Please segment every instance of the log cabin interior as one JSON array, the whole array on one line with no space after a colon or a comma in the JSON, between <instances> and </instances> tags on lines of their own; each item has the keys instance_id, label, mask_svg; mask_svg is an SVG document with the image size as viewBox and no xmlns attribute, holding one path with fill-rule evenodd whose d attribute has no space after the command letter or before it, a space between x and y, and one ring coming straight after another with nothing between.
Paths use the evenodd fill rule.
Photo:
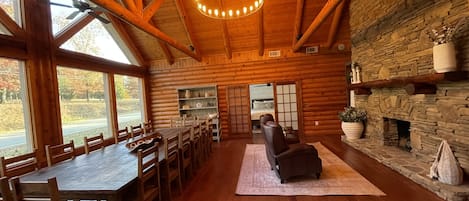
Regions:
<instances>
[{"instance_id":1,"label":"log cabin interior","mask_svg":"<svg viewBox=\"0 0 469 201\"><path fill-rule=\"evenodd\" d=\"M87 183L88 178L79 164L113 151L128 157L110 157L92 165L94 169L107 172L95 177L102 181L123 186L137 186L137 155L118 149L123 132L123 140L132 141L139 129L144 133L169 133L174 124L191 120L201 122L209 117L210 136L198 143L188 142L189 149L205 151L188 151L201 156L192 161L192 175L185 172L185 154L181 154L180 189L177 182L163 182L169 175L170 164L161 167L160 199L188 201L214 200L328 200L333 201L356 200L439 200L462 201L469 200L469 0L395 0L391 1L341 0L129 0L0 0L0 156L8 158L33 152L36 167L27 179L39 171L51 177L56 177L60 193L71 196L74 191L62 178L73 179L82 197L65 197L74 200L144 200L138 195L133 195L133 188L115 190L116 194L108 195L100 186ZM367 194L282 195L273 193L243 195L236 191L246 149L251 144L267 144L259 115L271 113L279 126L291 128L298 136L301 143L319 142L385 194L379 196ZM440 145L445 139L450 146L451 152L460 183L452 186L429 176L433 162L440 156ZM431 32L443 27L452 29L449 38L455 49L456 69L440 71L434 70L436 46L440 44ZM368 113L360 139L353 140L344 136L338 114L347 106L352 106ZM65 144L72 140L75 146L73 159L47 168L46 145ZM104 134L105 148L84 155L83 138L94 136ZM327 160L323 159L323 174L315 182L328 177ZM127 173L119 170L119 165L131 170ZM132 185L118 183L127 178ZM180 151L185 150L182 138ZM200 123L195 129L204 130ZM181 139L184 132L177 130Z\"/></svg>"}]
</instances>

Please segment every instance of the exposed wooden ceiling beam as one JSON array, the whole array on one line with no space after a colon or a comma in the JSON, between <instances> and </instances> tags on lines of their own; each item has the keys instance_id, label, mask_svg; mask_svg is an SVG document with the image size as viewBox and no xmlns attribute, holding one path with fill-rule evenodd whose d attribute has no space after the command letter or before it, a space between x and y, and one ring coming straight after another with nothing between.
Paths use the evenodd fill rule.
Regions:
<instances>
[{"instance_id":1,"label":"exposed wooden ceiling beam","mask_svg":"<svg viewBox=\"0 0 469 201\"><path fill-rule=\"evenodd\" d=\"M319 27L338 5L340 3L345 0L328 0L328 1L324 6L303 35L302 36L295 44L293 47L293 51L295 52L299 50L306 41L307 41L314 31L316 31Z\"/></svg>"},{"instance_id":2,"label":"exposed wooden ceiling beam","mask_svg":"<svg viewBox=\"0 0 469 201\"><path fill-rule=\"evenodd\" d=\"M0 23L3 24L6 29L13 35L20 38L25 38L25 31L9 16L1 7L0 9Z\"/></svg>"},{"instance_id":3,"label":"exposed wooden ceiling beam","mask_svg":"<svg viewBox=\"0 0 469 201\"><path fill-rule=\"evenodd\" d=\"M133 12L137 12L137 10L134 0L123 0L124 5L125 3L126 8Z\"/></svg>"},{"instance_id":4,"label":"exposed wooden ceiling beam","mask_svg":"<svg viewBox=\"0 0 469 201\"><path fill-rule=\"evenodd\" d=\"M230 41L230 37L227 26L226 20L221 20L222 26L222 33L224 44L225 53L228 59L232 59L232 50ZM219 4L221 9L223 9L224 8L223 1L221 0L219 0Z\"/></svg>"},{"instance_id":5,"label":"exposed wooden ceiling beam","mask_svg":"<svg viewBox=\"0 0 469 201\"><path fill-rule=\"evenodd\" d=\"M136 11L137 11L139 15L143 15L143 0L134 0L135 2Z\"/></svg>"},{"instance_id":6,"label":"exposed wooden ceiling beam","mask_svg":"<svg viewBox=\"0 0 469 201\"><path fill-rule=\"evenodd\" d=\"M55 35L54 40L56 47L59 47L72 37L78 32L96 18L90 15L81 15L80 18L74 21Z\"/></svg>"},{"instance_id":7,"label":"exposed wooden ceiling beam","mask_svg":"<svg viewBox=\"0 0 469 201\"><path fill-rule=\"evenodd\" d=\"M197 56L200 58L202 53L199 47L201 47L200 46L197 39L196 41L194 34L195 35L192 27L192 23L190 22L188 16L187 18L187 13L183 3L183 0L175 0L179 15L181 19L184 23L184 27L188 36L188 37L190 40Z\"/></svg>"},{"instance_id":8,"label":"exposed wooden ceiling beam","mask_svg":"<svg viewBox=\"0 0 469 201\"><path fill-rule=\"evenodd\" d=\"M143 12L143 18L147 21L151 19L159 8L160 8L163 2L163 0L152 0L145 8Z\"/></svg>"},{"instance_id":9,"label":"exposed wooden ceiling beam","mask_svg":"<svg viewBox=\"0 0 469 201\"><path fill-rule=\"evenodd\" d=\"M344 6L346 1L344 0L336 7L332 22L329 32L328 38L326 46L327 48L331 48L331 47L335 41L336 37L340 22L341 16L343 12Z\"/></svg>"},{"instance_id":10,"label":"exposed wooden ceiling beam","mask_svg":"<svg viewBox=\"0 0 469 201\"><path fill-rule=\"evenodd\" d=\"M189 56L197 60L197 61L201 61L201 57L188 48L188 46L182 44L164 33L160 30L153 26L148 22L143 20L143 16L136 15L136 14L125 8L120 4L112 0L91 0L96 4L108 10L117 16L118 16L129 23L137 27L155 37L163 41L177 49L183 52Z\"/></svg>"},{"instance_id":11,"label":"exposed wooden ceiling beam","mask_svg":"<svg viewBox=\"0 0 469 201\"><path fill-rule=\"evenodd\" d=\"M106 17L110 20L111 23L114 28L131 52L137 61L139 65L143 66L147 66L147 62L143 57L140 50L139 49L136 45L127 31L124 27L120 19L112 15L113 14L106 13Z\"/></svg>"},{"instance_id":12,"label":"exposed wooden ceiling beam","mask_svg":"<svg viewBox=\"0 0 469 201\"><path fill-rule=\"evenodd\" d=\"M223 37L225 52L226 55L228 59L231 59L232 57L232 50L230 40L230 38L226 22L227 21L223 20L220 22L222 23Z\"/></svg>"},{"instance_id":13,"label":"exposed wooden ceiling beam","mask_svg":"<svg viewBox=\"0 0 469 201\"><path fill-rule=\"evenodd\" d=\"M169 65L175 64L174 63L175 59L169 48L167 44L162 41L158 39L158 41L159 45L162 50ZM150 20L150 22L153 26L158 28L158 27L154 21Z\"/></svg>"},{"instance_id":14,"label":"exposed wooden ceiling beam","mask_svg":"<svg viewBox=\"0 0 469 201\"><path fill-rule=\"evenodd\" d=\"M264 54L264 21L263 8L261 8L258 12L259 17L258 24L258 28L259 46L259 56L263 56Z\"/></svg>"},{"instance_id":15,"label":"exposed wooden ceiling beam","mask_svg":"<svg viewBox=\"0 0 469 201\"><path fill-rule=\"evenodd\" d=\"M293 38L292 46L294 46L298 40L300 35L302 24L303 13L304 5L304 0L297 0L296 9L296 13L294 25Z\"/></svg>"}]
</instances>

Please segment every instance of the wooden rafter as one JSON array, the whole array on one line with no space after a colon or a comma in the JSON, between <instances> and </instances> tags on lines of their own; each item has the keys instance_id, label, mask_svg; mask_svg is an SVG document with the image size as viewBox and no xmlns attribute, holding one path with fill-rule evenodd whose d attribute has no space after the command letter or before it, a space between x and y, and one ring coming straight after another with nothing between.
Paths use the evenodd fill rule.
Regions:
<instances>
[{"instance_id":1,"label":"wooden rafter","mask_svg":"<svg viewBox=\"0 0 469 201\"><path fill-rule=\"evenodd\" d=\"M143 16L140 16L132 12L113 0L93 0L93 2L102 7L106 9L115 15L121 18L127 22L137 27L155 37L161 40L175 48L183 52L189 56L197 60L197 61L201 61L201 57L188 48L188 46L182 44L161 31L157 28L153 26L148 22L143 20Z\"/></svg>"},{"instance_id":2,"label":"wooden rafter","mask_svg":"<svg viewBox=\"0 0 469 201\"><path fill-rule=\"evenodd\" d=\"M143 0L134 0L135 2L136 11L139 12L140 15L143 15Z\"/></svg>"},{"instance_id":3,"label":"wooden rafter","mask_svg":"<svg viewBox=\"0 0 469 201\"><path fill-rule=\"evenodd\" d=\"M158 41L159 45L162 50L169 65L175 64L174 63L174 57L169 48L167 44L162 41L158 39ZM156 23L154 21L150 20L150 23L155 27L157 27Z\"/></svg>"},{"instance_id":4,"label":"wooden rafter","mask_svg":"<svg viewBox=\"0 0 469 201\"><path fill-rule=\"evenodd\" d=\"M25 31L9 16L1 7L0 10L0 23L3 24L6 29L13 35L20 38L24 38L25 36Z\"/></svg>"},{"instance_id":5,"label":"wooden rafter","mask_svg":"<svg viewBox=\"0 0 469 201\"><path fill-rule=\"evenodd\" d=\"M134 0L123 0L124 5L125 3L126 8L133 12L136 12L137 10Z\"/></svg>"},{"instance_id":6,"label":"wooden rafter","mask_svg":"<svg viewBox=\"0 0 469 201\"><path fill-rule=\"evenodd\" d=\"M136 45L127 31L124 27L120 19L106 12L106 16L109 20L114 28L126 45L127 47L131 52L137 61L141 66L146 66L147 64L146 60L143 57L139 49Z\"/></svg>"},{"instance_id":7,"label":"wooden rafter","mask_svg":"<svg viewBox=\"0 0 469 201\"><path fill-rule=\"evenodd\" d=\"M293 35L292 46L294 46L298 40L300 35L302 24L303 13L304 5L304 1L306 0L297 0L296 14L295 18Z\"/></svg>"},{"instance_id":8,"label":"wooden rafter","mask_svg":"<svg viewBox=\"0 0 469 201\"><path fill-rule=\"evenodd\" d=\"M259 17L258 24L258 28L259 46L259 56L263 56L264 54L264 19L263 8L261 8L258 12Z\"/></svg>"},{"instance_id":9,"label":"wooden rafter","mask_svg":"<svg viewBox=\"0 0 469 201\"><path fill-rule=\"evenodd\" d=\"M343 0L328 0L328 1L324 6L303 35L302 36L295 44L293 47L293 51L295 52L299 50L306 41L307 41L314 31L316 31L319 27L325 20L335 9Z\"/></svg>"},{"instance_id":10,"label":"wooden rafter","mask_svg":"<svg viewBox=\"0 0 469 201\"><path fill-rule=\"evenodd\" d=\"M183 1L184 0L175 0L179 15L181 19L184 23L184 27L188 36L188 37L190 40L197 56L200 57L202 53L199 48L200 46L198 42L199 41L195 39L194 35L195 35L192 27L192 23L189 20L187 16L187 13L184 6Z\"/></svg>"},{"instance_id":11,"label":"wooden rafter","mask_svg":"<svg viewBox=\"0 0 469 201\"><path fill-rule=\"evenodd\" d=\"M326 46L327 48L331 48L331 47L335 41L335 40L339 26L342 13L343 13L344 6L346 1L344 0L339 4L335 10L335 11L332 22L329 32L328 38Z\"/></svg>"},{"instance_id":12,"label":"wooden rafter","mask_svg":"<svg viewBox=\"0 0 469 201\"><path fill-rule=\"evenodd\" d=\"M156 12L161 6L163 2L163 0L152 0L145 8L143 12L143 18L148 21L149 20L153 17Z\"/></svg>"},{"instance_id":13,"label":"wooden rafter","mask_svg":"<svg viewBox=\"0 0 469 201\"><path fill-rule=\"evenodd\" d=\"M227 21L223 20L220 22L222 23L223 37L224 45L225 49L225 53L228 59L231 59L232 57L232 50L230 40L230 38L226 22Z\"/></svg>"},{"instance_id":14,"label":"wooden rafter","mask_svg":"<svg viewBox=\"0 0 469 201\"><path fill-rule=\"evenodd\" d=\"M232 57L232 50L230 41L230 37L227 26L226 20L222 20L221 23L222 23L222 27L223 35L222 33L224 43L225 53L228 59L231 59ZM219 4L221 9L223 9L224 8L223 1L221 0L219 0Z\"/></svg>"},{"instance_id":15,"label":"wooden rafter","mask_svg":"<svg viewBox=\"0 0 469 201\"><path fill-rule=\"evenodd\" d=\"M59 32L54 36L54 40L56 47L59 47L72 37L78 32L96 18L90 15L82 15L81 17L70 24Z\"/></svg>"}]
</instances>

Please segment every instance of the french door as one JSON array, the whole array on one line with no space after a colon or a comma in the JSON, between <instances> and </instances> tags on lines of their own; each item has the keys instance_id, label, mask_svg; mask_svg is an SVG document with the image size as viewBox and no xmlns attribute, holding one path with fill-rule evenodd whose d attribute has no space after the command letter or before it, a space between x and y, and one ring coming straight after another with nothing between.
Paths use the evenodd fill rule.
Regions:
<instances>
[{"instance_id":1,"label":"french door","mask_svg":"<svg viewBox=\"0 0 469 201\"><path fill-rule=\"evenodd\" d=\"M294 130L300 130L300 124L299 119L298 108L299 104L297 96L297 87L296 83L284 83L280 84L275 84L275 89L276 115L276 119L280 125L284 128L286 127L290 127Z\"/></svg>"},{"instance_id":2,"label":"french door","mask_svg":"<svg viewBox=\"0 0 469 201\"><path fill-rule=\"evenodd\" d=\"M230 136L237 137L250 137L251 135L250 107L249 90L249 85L238 85L236 86L227 86L227 95L228 117L228 121Z\"/></svg>"}]
</instances>

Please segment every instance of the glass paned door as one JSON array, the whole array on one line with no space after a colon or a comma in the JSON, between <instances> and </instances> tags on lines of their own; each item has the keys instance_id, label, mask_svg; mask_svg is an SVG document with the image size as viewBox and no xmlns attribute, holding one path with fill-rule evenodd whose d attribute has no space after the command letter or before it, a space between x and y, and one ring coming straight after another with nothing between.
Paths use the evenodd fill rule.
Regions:
<instances>
[{"instance_id":1,"label":"glass paned door","mask_svg":"<svg viewBox=\"0 0 469 201\"><path fill-rule=\"evenodd\" d=\"M291 127L295 130L299 130L298 115L298 110L297 97L296 84L276 84L276 100L277 110L276 114L278 123L283 127Z\"/></svg>"},{"instance_id":2,"label":"glass paned door","mask_svg":"<svg viewBox=\"0 0 469 201\"><path fill-rule=\"evenodd\" d=\"M233 136L245 137L250 136L251 129L250 115L250 111L249 89L248 85L241 85L239 86L228 86L227 89L228 116L229 118L229 127L230 135Z\"/></svg>"}]
</instances>

